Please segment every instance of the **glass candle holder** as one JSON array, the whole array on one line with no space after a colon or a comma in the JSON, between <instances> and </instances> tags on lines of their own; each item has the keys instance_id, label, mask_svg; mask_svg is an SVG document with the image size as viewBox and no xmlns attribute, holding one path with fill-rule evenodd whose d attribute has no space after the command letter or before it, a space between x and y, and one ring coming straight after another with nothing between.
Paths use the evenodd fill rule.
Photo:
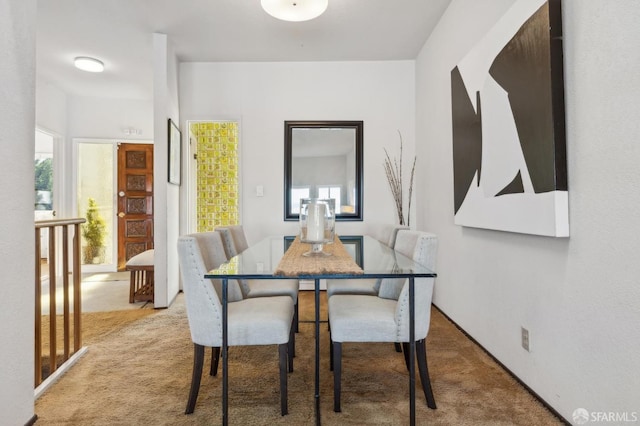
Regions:
<instances>
[{"instance_id":1,"label":"glass candle holder","mask_svg":"<svg viewBox=\"0 0 640 426\"><path fill-rule=\"evenodd\" d=\"M304 198L300 200L300 212L299 216L300 232L300 242L311 244L311 250L303 255L308 256L328 256L330 254L323 251L323 245L333 243L335 235L335 199L330 199Z\"/></svg>"}]
</instances>

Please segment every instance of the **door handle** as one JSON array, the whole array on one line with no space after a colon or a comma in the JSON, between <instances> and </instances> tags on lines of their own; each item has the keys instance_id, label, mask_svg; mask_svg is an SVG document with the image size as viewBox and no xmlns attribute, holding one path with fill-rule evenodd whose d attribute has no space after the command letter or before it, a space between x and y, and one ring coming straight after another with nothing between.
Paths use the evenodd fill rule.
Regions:
<instances>
[{"instance_id":1,"label":"door handle","mask_svg":"<svg viewBox=\"0 0 640 426\"><path fill-rule=\"evenodd\" d=\"M125 215L125 213L123 212L119 212L118 215L118 217L123 218Z\"/></svg>"}]
</instances>

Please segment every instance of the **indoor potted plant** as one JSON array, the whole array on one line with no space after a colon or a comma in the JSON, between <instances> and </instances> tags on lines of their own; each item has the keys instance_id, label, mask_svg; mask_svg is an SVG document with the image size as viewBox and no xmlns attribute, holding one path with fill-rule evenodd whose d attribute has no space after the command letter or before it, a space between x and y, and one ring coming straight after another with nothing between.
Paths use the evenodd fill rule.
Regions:
<instances>
[{"instance_id":1,"label":"indoor potted plant","mask_svg":"<svg viewBox=\"0 0 640 426\"><path fill-rule=\"evenodd\" d=\"M104 244L106 223L100 214L95 199L89 197L88 202L88 207L86 213L86 223L82 225L82 235L86 244L83 249L84 264L102 263L99 260L104 257Z\"/></svg>"}]
</instances>

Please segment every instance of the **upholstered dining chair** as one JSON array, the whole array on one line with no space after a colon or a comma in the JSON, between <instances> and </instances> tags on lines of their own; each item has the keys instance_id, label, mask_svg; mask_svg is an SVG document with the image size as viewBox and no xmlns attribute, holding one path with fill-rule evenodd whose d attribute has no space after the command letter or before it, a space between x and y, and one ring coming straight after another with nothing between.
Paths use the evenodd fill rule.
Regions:
<instances>
[{"instance_id":1,"label":"upholstered dining chair","mask_svg":"<svg viewBox=\"0 0 640 426\"><path fill-rule=\"evenodd\" d=\"M326 281L327 297L330 297L336 294L354 294L377 295L380 289L383 279L332 279ZM401 226L390 224L384 224L373 226L371 234L377 240L393 249L395 246L398 231L409 228L405 226Z\"/></svg>"},{"instance_id":2,"label":"upholstered dining chair","mask_svg":"<svg viewBox=\"0 0 640 426\"><path fill-rule=\"evenodd\" d=\"M402 279L402 286L390 285L383 294L382 288L378 295L357 295L337 294L328 299L331 346L331 363L334 373L334 411L341 412L340 396L341 388L342 354L342 343L347 342L409 342L409 279ZM434 278L416 278L414 284L416 356L423 390L428 406L435 410L436 406L428 373L425 341L429 330ZM401 230L397 235L395 250L432 269L434 268L437 254L437 237L429 233L417 231ZM405 358L409 352L405 349Z\"/></svg>"},{"instance_id":3,"label":"upholstered dining chair","mask_svg":"<svg viewBox=\"0 0 640 426\"><path fill-rule=\"evenodd\" d=\"M239 285L243 298L247 299L251 298L262 297L280 296L285 295L291 297L294 302L295 311L294 318L294 326L296 333L298 330L298 303L299 281L294 279L274 279L272 280L240 280ZM220 232L223 242L227 259L230 259L248 248L247 240L242 225L216 227L216 231Z\"/></svg>"},{"instance_id":4,"label":"upholstered dining chair","mask_svg":"<svg viewBox=\"0 0 640 426\"><path fill-rule=\"evenodd\" d=\"M371 236L390 247L394 248L397 235L398 231L402 229L409 229L409 227L403 225L387 224L380 224L374 225L371 229Z\"/></svg>"},{"instance_id":5,"label":"upholstered dining chair","mask_svg":"<svg viewBox=\"0 0 640 426\"><path fill-rule=\"evenodd\" d=\"M220 349L222 342L222 305L221 301L222 281L205 279L203 274L227 261L220 233L215 231L181 236L178 240L178 254L189 326L194 347L194 358L191 385L185 415L194 411L201 380L205 347L213 347L213 351L210 375L216 376ZM290 355L294 337L292 325L294 312L294 306L291 297L284 296L256 299L242 299L240 291L232 296L229 291L228 308L228 346L278 345L281 405L281 415L288 414L287 396L287 365L289 372L293 371L293 359Z\"/></svg>"}]
</instances>

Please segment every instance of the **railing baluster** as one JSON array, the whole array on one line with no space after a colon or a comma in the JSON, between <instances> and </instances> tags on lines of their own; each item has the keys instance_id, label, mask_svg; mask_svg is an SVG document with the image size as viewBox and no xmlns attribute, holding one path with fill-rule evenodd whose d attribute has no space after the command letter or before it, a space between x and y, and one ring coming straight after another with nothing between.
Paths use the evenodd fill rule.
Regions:
<instances>
[{"instance_id":1,"label":"railing baluster","mask_svg":"<svg viewBox=\"0 0 640 426\"><path fill-rule=\"evenodd\" d=\"M69 305L69 255L68 251L69 247L68 240L68 227L64 226L62 229L62 256L63 260L62 264L63 290L63 331L64 353L63 363L69 358L70 354L69 336L70 336Z\"/></svg>"},{"instance_id":2,"label":"railing baluster","mask_svg":"<svg viewBox=\"0 0 640 426\"><path fill-rule=\"evenodd\" d=\"M59 228L62 235L62 275L63 306L63 339L64 353L61 365L68 361L72 354L71 349L71 315L73 315L73 353L78 352L82 347L81 320L81 295L80 224L85 223L86 219L65 219L57 220L35 221L35 252L36 257L35 268L35 366L34 384L36 388L43 382L42 347L43 342L42 329L42 286L41 245L42 228L48 229L49 242L48 246L49 276L49 358L49 376L58 369L57 360L57 326L56 322L57 304L57 292L56 251L56 236ZM73 225L73 238L71 256L69 249L69 229ZM73 296L71 294L69 273L73 273ZM73 313L70 308L71 297L73 298Z\"/></svg>"},{"instance_id":3,"label":"railing baluster","mask_svg":"<svg viewBox=\"0 0 640 426\"><path fill-rule=\"evenodd\" d=\"M74 226L73 248L74 252L73 260L74 282L74 351L78 351L82 346L81 321L81 272L80 251L81 253L80 244L81 244L80 237L80 224L76 223Z\"/></svg>"},{"instance_id":4,"label":"railing baluster","mask_svg":"<svg viewBox=\"0 0 640 426\"><path fill-rule=\"evenodd\" d=\"M57 367L56 352L57 354L57 329L56 306L56 287L57 283L55 266L56 260L55 245L56 237L55 227L50 226L48 227L49 249L48 257L49 263L49 306L50 342L50 358L49 362L50 368L49 373L51 374Z\"/></svg>"},{"instance_id":5,"label":"railing baluster","mask_svg":"<svg viewBox=\"0 0 640 426\"><path fill-rule=\"evenodd\" d=\"M35 250L36 254L35 271L35 351L34 355L35 359L35 367L34 386L36 386L42 382L42 332L41 293L42 295L41 286L41 229L36 227L35 231Z\"/></svg>"}]
</instances>

